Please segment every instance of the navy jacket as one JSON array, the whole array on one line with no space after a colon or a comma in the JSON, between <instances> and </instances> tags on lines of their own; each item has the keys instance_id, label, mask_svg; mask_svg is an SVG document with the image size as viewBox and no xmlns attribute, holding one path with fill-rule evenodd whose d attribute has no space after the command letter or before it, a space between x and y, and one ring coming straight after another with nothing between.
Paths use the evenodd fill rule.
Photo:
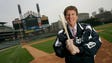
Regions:
<instances>
[{"instance_id":1,"label":"navy jacket","mask_svg":"<svg viewBox=\"0 0 112 63\"><path fill-rule=\"evenodd\" d=\"M65 59L66 63L75 63L73 62L80 63L94 63L94 57L96 54L101 45L101 41L99 37L99 36L95 31L90 25L86 24L77 23L77 33L75 38L73 38L73 37L67 25L67 28L68 32L71 39L74 39L74 46L75 45L79 48L80 52L80 53L75 54L77 55L71 55L69 51L67 50L65 42L66 42L67 38L67 37L63 29L58 32L57 37L54 43L53 47L55 52L57 56L61 57L65 57Z\"/></svg>"}]
</instances>

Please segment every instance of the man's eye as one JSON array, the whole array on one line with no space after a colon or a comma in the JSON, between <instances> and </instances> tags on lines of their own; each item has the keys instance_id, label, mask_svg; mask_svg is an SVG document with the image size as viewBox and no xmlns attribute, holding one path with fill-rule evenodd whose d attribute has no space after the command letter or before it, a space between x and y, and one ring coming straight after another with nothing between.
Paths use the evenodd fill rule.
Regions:
<instances>
[{"instance_id":1,"label":"man's eye","mask_svg":"<svg viewBox=\"0 0 112 63\"><path fill-rule=\"evenodd\" d=\"M71 14L74 15L76 14Z\"/></svg>"}]
</instances>

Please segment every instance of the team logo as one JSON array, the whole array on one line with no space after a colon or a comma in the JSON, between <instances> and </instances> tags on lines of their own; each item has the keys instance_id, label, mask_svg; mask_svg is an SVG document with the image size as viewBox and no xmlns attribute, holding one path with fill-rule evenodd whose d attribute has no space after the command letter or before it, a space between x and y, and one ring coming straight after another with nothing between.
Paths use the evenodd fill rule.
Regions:
<instances>
[{"instance_id":1,"label":"team logo","mask_svg":"<svg viewBox=\"0 0 112 63\"><path fill-rule=\"evenodd\" d=\"M76 42L77 44L81 44L81 38L76 37Z\"/></svg>"},{"instance_id":2,"label":"team logo","mask_svg":"<svg viewBox=\"0 0 112 63\"><path fill-rule=\"evenodd\" d=\"M94 42L88 42L90 43L86 44L88 47L90 49L96 46L96 43Z\"/></svg>"}]
</instances>

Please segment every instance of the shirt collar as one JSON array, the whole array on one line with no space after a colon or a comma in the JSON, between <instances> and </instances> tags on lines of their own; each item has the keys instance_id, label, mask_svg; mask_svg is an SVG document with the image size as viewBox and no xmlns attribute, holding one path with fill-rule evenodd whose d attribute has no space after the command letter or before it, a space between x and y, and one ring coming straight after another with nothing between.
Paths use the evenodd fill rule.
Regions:
<instances>
[{"instance_id":1,"label":"shirt collar","mask_svg":"<svg viewBox=\"0 0 112 63\"><path fill-rule=\"evenodd\" d=\"M73 29L69 24L68 27L72 35L73 37L74 35L72 29L73 31ZM75 24L74 29L74 30L77 34L77 24Z\"/></svg>"},{"instance_id":2,"label":"shirt collar","mask_svg":"<svg viewBox=\"0 0 112 63\"><path fill-rule=\"evenodd\" d=\"M75 24L74 29L75 30L77 30L77 24ZM73 29L69 24L68 26L71 31Z\"/></svg>"}]
</instances>

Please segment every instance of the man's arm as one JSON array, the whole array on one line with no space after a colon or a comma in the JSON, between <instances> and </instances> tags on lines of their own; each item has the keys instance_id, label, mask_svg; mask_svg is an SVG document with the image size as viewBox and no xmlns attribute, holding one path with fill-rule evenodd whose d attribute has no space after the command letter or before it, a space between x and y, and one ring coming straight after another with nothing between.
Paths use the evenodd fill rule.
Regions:
<instances>
[{"instance_id":1,"label":"man's arm","mask_svg":"<svg viewBox=\"0 0 112 63\"><path fill-rule=\"evenodd\" d=\"M62 30L60 31L59 31L56 39L53 45L54 50L57 56L60 57L64 57L64 53L65 55L64 51L65 52L64 49L62 42L64 42L65 41L67 37L65 36L63 32L65 31Z\"/></svg>"},{"instance_id":2,"label":"man's arm","mask_svg":"<svg viewBox=\"0 0 112 63\"><path fill-rule=\"evenodd\" d=\"M94 56L97 52L98 50L101 46L101 41L98 34L97 34L95 30L91 28L92 27L88 25L87 27L86 25L86 28L83 34L82 39L83 37L82 41L82 45L83 46L79 47L80 53L86 53L84 54L88 55L92 56L90 55Z\"/></svg>"}]
</instances>

